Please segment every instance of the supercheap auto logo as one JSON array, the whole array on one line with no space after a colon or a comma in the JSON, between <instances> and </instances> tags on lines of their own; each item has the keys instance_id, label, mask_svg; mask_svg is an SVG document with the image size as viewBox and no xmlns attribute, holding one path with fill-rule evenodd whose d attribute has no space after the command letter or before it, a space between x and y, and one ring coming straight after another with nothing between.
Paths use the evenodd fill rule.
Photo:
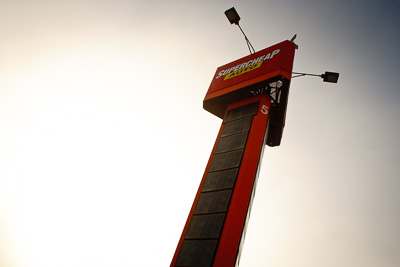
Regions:
<instances>
[{"instance_id":1,"label":"supercheap auto logo","mask_svg":"<svg viewBox=\"0 0 400 267\"><path fill-rule=\"evenodd\" d=\"M228 69L227 69L220 71L216 77L216 79L220 78L220 77L224 76L224 80L226 80L240 75L251 71L260 67L264 61L272 59L272 58L280 52L280 49L277 49L272 52L261 56L243 63L237 65Z\"/></svg>"}]
</instances>

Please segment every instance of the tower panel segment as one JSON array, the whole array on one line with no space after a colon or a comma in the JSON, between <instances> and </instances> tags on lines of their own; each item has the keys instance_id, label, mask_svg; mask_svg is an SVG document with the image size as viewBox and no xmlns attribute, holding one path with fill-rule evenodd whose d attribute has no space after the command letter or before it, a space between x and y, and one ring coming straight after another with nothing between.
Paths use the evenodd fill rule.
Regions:
<instances>
[{"instance_id":1,"label":"tower panel segment","mask_svg":"<svg viewBox=\"0 0 400 267\"><path fill-rule=\"evenodd\" d=\"M251 197L256 178L259 161L264 144L271 99L266 95L261 95L233 103L228 107L209 161L176 250L171 266L234 266L239 251L239 247L247 216L247 209L250 204Z\"/></svg>"}]
</instances>

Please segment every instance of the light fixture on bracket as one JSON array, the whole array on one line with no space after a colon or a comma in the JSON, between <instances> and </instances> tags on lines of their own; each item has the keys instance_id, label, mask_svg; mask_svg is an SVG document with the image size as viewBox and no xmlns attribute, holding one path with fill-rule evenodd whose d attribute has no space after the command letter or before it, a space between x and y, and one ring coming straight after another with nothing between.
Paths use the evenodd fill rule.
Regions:
<instances>
[{"instance_id":1,"label":"light fixture on bracket","mask_svg":"<svg viewBox=\"0 0 400 267\"><path fill-rule=\"evenodd\" d=\"M246 35L242 29L239 24L240 18L239 14L237 12L234 7L231 8L225 11L225 14L231 24L236 24L239 28L245 37L246 43L250 52L250 54L255 53L255 49L254 48L250 42Z\"/></svg>"},{"instance_id":2,"label":"light fixture on bracket","mask_svg":"<svg viewBox=\"0 0 400 267\"><path fill-rule=\"evenodd\" d=\"M320 77L322 78L324 82L336 83L338 82L339 74L339 73L325 71L325 73L323 74L317 75L319 74L313 74L305 73L293 72L291 73L296 75L294 76L291 77L294 78L304 76L313 76Z\"/></svg>"}]
</instances>

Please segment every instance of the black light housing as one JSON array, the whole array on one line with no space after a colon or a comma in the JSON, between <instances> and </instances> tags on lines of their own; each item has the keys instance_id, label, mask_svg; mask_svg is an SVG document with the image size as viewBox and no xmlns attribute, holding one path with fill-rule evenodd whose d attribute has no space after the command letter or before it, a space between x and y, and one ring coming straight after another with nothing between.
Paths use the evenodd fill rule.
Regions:
<instances>
[{"instance_id":1,"label":"black light housing","mask_svg":"<svg viewBox=\"0 0 400 267\"><path fill-rule=\"evenodd\" d=\"M235 24L238 25L240 20L240 17L238 13L237 12L234 7L231 8L225 11L225 14L228 19L229 20L231 24Z\"/></svg>"},{"instance_id":2,"label":"black light housing","mask_svg":"<svg viewBox=\"0 0 400 267\"><path fill-rule=\"evenodd\" d=\"M339 73L337 73L325 71L325 74L322 74L321 77L321 79L322 77L324 82L337 83L338 81Z\"/></svg>"},{"instance_id":3,"label":"black light housing","mask_svg":"<svg viewBox=\"0 0 400 267\"><path fill-rule=\"evenodd\" d=\"M339 73L325 71L325 73L320 75L307 73L293 72L291 73L296 75L292 76L292 78L300 77L305 76L312 76L321 77L323 80L323 82L337 83L338 81Z\"/></svg>"},{"instance_id":4,"label":"black light housing","mask_svg":"<svg viewBox=\"0 0 400 267\"><path fill-rule=\"evenodd\" d=\"M234 7L232 7L224 12L226 16L231 24L236 24L239 28L243 34L245 38L247 46L248 46L250 53L250 54L255 53L255 49L254 48L250 42L246 35L242 29L239 24L240 18L239 14L237 12Z\"/></svg>"}]
</instances>

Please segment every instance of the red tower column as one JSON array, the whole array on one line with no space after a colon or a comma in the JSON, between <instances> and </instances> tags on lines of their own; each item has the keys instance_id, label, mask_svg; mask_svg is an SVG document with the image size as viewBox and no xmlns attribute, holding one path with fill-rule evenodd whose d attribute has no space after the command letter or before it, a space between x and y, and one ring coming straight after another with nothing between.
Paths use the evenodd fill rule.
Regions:
<instances>
[{"instance_id":1,"label":"red tower column","mask_svg":"<svg viewBox=\"0 0 400 267\"><path fill-rule=\"evenodd\" d=\"M265 144L272 147L280 144L284 127L289 88L294 56L296 45L289 41L284 41L222 66L217 69L203 102L204 109L223 119L219 133L179 242L170 266L226 266L233 267L240 257L241 244L244 239L244 234L257 179L260 161Z\"/></svg>"},{"instance_id":2,"label":"red tower column","mask_svg":"<svg viewBox=\"0 0 400 267\"><path fill-rule=\"evenodd\" d=\"M240 251L240 244L245 231L245 226L254 191L259 168L260 159L266 140L268 117L271 106L271 98L264 94L229 104L224 116L220 130L204 174L190 212L170 266L234 266Z\"/></svg>"}]
</instances>

